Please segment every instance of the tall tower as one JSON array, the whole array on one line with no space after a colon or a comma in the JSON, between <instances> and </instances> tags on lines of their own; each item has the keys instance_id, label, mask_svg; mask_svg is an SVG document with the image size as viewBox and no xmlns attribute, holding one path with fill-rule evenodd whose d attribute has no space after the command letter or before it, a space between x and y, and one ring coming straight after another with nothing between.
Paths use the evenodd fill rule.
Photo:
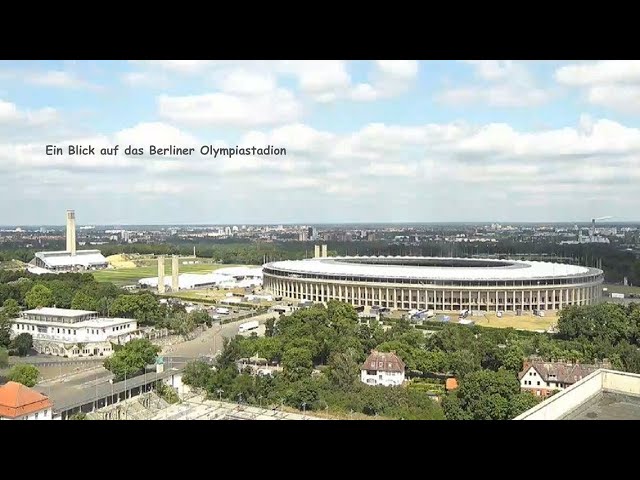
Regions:
<instances>
[{"instance_id":1,"label":"tall tower","mask_svg":"<svg viewBox=\"0 0 640 480\"><path fill-rule=\"evenodd\" d=\"M324 243L321 247L321 256L324 258L326 258L328 255L327 245L325 244Z\"/></svg>"},{"instance_id":2,"label":"tall tower","mask_svg":"<svg viewBox=\"0 0 640 480\"><path fill-rule=\"evenodd\" d=\"M319 245L315 245L314 248L314 258L319 258L320 256L320 247Z\"/></svg>"},{"instance_id":3,"label":"tall tower","mask_svg":"<svg viewBox=\"0 0 640 480\"><path fill-rule=\"evenodd\" d=\"M158 293L161 294L165 293L165 285L164 281L165 275L165 259L164 255L159 255L158 258Z\"/></svg>"},{"instance_id":4,"label":"tall tower","mask_svg":"<svg viewBox=\"0 0 640 480\"><path fill-rule=\"evenodd\" d=\"M72 255L76 255L76 231L75 210L67 210L66 215L66 251Z\"/></svg>"},{"instance_id":5,"label":"tall tower","mask_svg":"<svg viewBox=\"0 0 640 480\"><path fill-rule=\"evenodd\" d=\"M173 255L172 258L172 292L177 292L179 289L179 256L177 255Z\"/></svg>"}]
</instances>

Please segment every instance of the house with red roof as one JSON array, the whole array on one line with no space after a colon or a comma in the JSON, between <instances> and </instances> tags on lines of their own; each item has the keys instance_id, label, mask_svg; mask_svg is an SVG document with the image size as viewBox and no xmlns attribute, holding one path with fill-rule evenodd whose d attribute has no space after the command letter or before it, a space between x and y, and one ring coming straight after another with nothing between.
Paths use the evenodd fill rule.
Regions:
<instances>
[{"instance_id":1,"label":"house with red roof","mask_svg":"<svg viewBox=\"0 0 640 480\"><path fill-rule=\"evenodd\" d=\"M0 387L0 420L52 420L52 405L48 397L38 392L19 383L10 381Z\"/></svg>"}]
</instances>

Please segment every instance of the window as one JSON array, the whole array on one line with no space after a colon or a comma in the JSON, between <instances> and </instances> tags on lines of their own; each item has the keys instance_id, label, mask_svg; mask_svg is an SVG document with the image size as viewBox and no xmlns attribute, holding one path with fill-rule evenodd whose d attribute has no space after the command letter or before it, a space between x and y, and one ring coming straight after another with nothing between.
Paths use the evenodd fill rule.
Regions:
<instances>
[{"instance_id":1,"label":"window","mask_svg":"<svg viewBox=\"0 0 640 480\"><path fill-rule=\"evenodd\" d=\"M37 420L39 416L39 414L37 413L35 413L35 419Z\"/></svg>"},{"instance_id":2,"label":"window","mask_svg":"<svg viewBox=\"0 0 640 480\"><path fill-rule=\"evenodd\" d=\"M537 381L537 386L540 386L540 381Z\"/></svg>"}]
</instances>

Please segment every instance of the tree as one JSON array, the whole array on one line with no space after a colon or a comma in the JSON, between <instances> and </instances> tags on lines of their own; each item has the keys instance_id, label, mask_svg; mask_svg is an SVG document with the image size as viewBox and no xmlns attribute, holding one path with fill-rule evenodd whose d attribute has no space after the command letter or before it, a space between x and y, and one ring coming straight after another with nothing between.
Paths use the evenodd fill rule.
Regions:
<instances>
[{"instance_id":1,"label":"tree","mask_svg":"<svg viewBox=\"0 0 640 480\"><path fill-rule=\"evenodd\" d=\"M116 381L121 381L126 377L130 377L142 371L148 365L154 362L161 348L157 346L146 339L134 339L129 342L104 361L104 367L113 373Z\"/></svg>"},{"instance_id":2,"label":"tree","mask_svg":"<svg viewBox=\"0 0 640 480\"><path fill-rule=\"evenodd\" d=\"M87 294L82 291L80 291L75 294L71 303L71 308L74 309L93 311L98 307L98 302Z\"/></svg>"},{"instance_id":3,"label":"tree","mask_svg":"<svg viewBox=\"0 0 640 480\"><path fill-rule=\"evenodd\" d=\"M211 379L213 372L210 366L204 362L200 361L194 361L187 364L183 373L182 381L187 385L197 388L205 388Z\"/></svg>"},{"instance_id":4,"label":"tree","mask_svg":"<svg viewBox=\"0 0 640 480\"><path fill-rule=\"evenodd\" d=\"M337 387L343 390L348 390L352 388L358 377L360 372L359 366L350 353L336 352L330 356L329 363L329 370L328 375L331 382Z\"/></svg>"},{"instance_id":5,"label":"tree","mask_svg":"<svg viewBox=\"0 0 640 480\"><path fill-rule=\"evenodd\" d=\"M35 366L28 364L18 364L13 367L10 371L8 376L9 380L20 383L28 387L32 387L36 385L39 377L39 370Z\"/></svg>"},{"instance_id":6,"label":"tree","mask_svg":"<svg viewBox=\"0 0 640 480\"><path fill-rule=\"evenodd\" d=\"M15 337L12 343L13 348L14 348L19 356L23 357L28 355L31 350L33 346L33 340L32 336L28 333L22 333Z\"/></svg>"},{"instance_id":7,"label":"tree","mask_svg":"<svg viewBox=\"0 0 640 480\"><path fill-rule=\"evenodd\" d=\"M70 416L69 415L69 420L86 420L87 418L86 413L82 412L77 412L79 413L75 413Z\"/></svg>"},{"instance_id":8,"label":"tree","mask_svg":"<svg viewBox=\"0 0 640 480\"><path fill-rule=\"evenodd\" d=\"M0 347L0 369L6 368L9 364L8 359L8 351L4 348Z\"/></svg>"},{"instance_id":9,"label":"tree","mask_svg":"<svg viewBox=\"0 0 640 480\"><path fill-rule=\"evenodd\" d=\"M40 284L36 284L28 291L25 297L25 301L29 309L44 307L48 307L52 305L54 297L51 290L44 285Z\"/></svg>"},{"instance_id":10,"label":"tree","mask_svg":"<svg viewBox=\"0 0 640 480\"><path fill-rule=\"evenodd\" d=\"M190 335L196 328L196 324L193 317L189 314L183 313L179 313L173 318L172 318L169 324L171 329L177 334L182 336L185 340L189 339Z\"/></svg>"},{"instance_id":11,"label":"tree","mask_svg":"<svg viewBox=\"0 0 640 480\"><path fill-rule=\"evenodd\" d=\"M7 318L2 318L0 315L0 347L9 347L11 343L11 324L12 324L11 320Z\"/></svg>"},{"instance_id":12,"label":"tree","mask_svg":"<svg viewBox=\"0 0 640 480\"><path fill-rule=\"evenodd\" d=\"M20 310L19 304L14 298L9 298L4 301L2 311L6 318L11 319L18 317Z\"/></svg>"},{"instance_id":13,"label":"tree","mask_svg":"<svg viewBox=\"0 0 640 480\"><path fill-rule=\"evenodd\" d=\"M509 418L514 418L538 404L542 399L528 392L522 392L513 396L510 401L509 414ZM558 391L556 390L552 391L552 395Z\"/></svg>"},{"instance_id":14,"label":"tree","mask_svg":"<svg viewBox=\"0 0 640 480\"><path fill-rule=\"evenodd\" d=\"M521 348L517 345L511 345L501 351L500 360L504 368L515 373L520 372L522 368L524 359L524 353Z\"/></svg>"},{"instance_id":15,"label":"tree","mask_svg":"<svg viewBox=\"0 0 640 480\"><path fill-rule=\"evenodd\" d=\"M265 337L270 337L274 336L275 330L275 319L276 318L272 317L268 319L267 320L265 326Z\"/></svg>"},{"instance_id":16,"label":"tree","mask_svg":"<svg viewBox=\"0 0 640 480\"><path fill-rule=\"evenodd\" d=\"M476 420L504 420L511 417L510 402L520 391L520 386L516 376L512 372L502 369L496 372L488 370L481 370L472 372L463 377L460 388L450 394L457 397L458 403L449 399L446 406L443 404L447 418L458 418L463 415ZM460 408L465 414L459 413Z\"/></svg>"},{"instance_id":17,"label":"tree","mask_svg":"<svg viewBox=\"0 0 640 480\"><path fill-rule=\"evenodd\" d=\"M310 375L313 369L312 354L308 349L304 348L295 347L285 351L283 355L282 362L284 373L290 381L296 381L301 379Z\"/></svg>"}]
</instances>

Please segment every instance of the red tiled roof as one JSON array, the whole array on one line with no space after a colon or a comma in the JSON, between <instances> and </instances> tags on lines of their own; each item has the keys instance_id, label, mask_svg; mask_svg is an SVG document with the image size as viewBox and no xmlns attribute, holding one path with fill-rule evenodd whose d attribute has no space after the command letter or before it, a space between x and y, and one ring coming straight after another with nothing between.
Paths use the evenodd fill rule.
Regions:
<instances>
[{"instance_id":1,"label":"red tiled roof","mask_svg":"<svg viewBox=\"0 0 640 480\"><path fill-rule=\"evenodd\" d=\"M405 365L401 359L393 352L379 352L374 349L360 368L364 370L373 370L385 372L405 372Z\"/></svg>"},{"instance_id":2,"label":"red tiled roof","mask_svg":"<svg viewBox=\"0 0 640 480\"><path fill-rule=\"evenodd\" d=\"M457 378L450 377L452 378L447 378L445 384L445 388L447 391L452 390L454 390L458 388L458 383L456 379Z\"/></svg>"},{"instance_id":3,"label":"red tiled roof","mask_svg":"<svg viewBox=\"0 0 640 480\"><path fill-rule=\"evenodd\" d=\"M51 407L51 402L47 397L36 391L16 382L10 382L0 387L0 417L14 418L37 412Z\"/></svg>"}]
</instances>

